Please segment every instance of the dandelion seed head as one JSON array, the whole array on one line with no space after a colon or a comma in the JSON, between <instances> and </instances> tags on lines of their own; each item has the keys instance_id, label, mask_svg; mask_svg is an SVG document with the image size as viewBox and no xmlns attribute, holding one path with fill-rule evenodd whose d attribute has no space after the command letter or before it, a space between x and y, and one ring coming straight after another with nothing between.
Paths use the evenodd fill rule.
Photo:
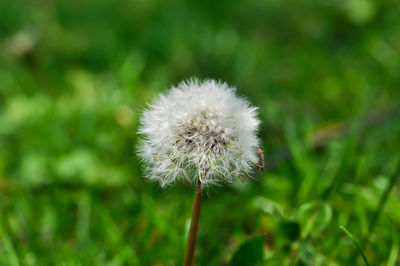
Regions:
<instances>
[{"instance_id":1,"label":"dandelion seed head","mask_svg":"<svg viewBox=\"0 0 400 266\"><path fill-rule=\"evenodd\" d=\"M177 180L186 180L194 183L200 178L202 185L206 185L223 181L232 182L234 178L239 177L251 171L258 159L256 150L259 144L259 140L256 135L259 123L257 116L257 108L253 107L244 99L236 96L235 89L224 83L213 80L200 81L196 79L182 82L172 88L166 94L162 94L152 102L142 116L139 132L141 139L138 148L139 156L145 163L145 173L150 180L154 180L165 186Z\"/></svg>"}]
</instances>

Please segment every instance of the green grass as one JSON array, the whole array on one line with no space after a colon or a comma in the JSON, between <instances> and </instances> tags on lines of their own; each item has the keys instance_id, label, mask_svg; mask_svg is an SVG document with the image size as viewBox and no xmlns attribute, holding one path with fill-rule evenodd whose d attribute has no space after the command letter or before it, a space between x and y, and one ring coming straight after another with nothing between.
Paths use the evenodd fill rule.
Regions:
<instances>
[{"instance_id":1,"label":"green grass","mask_svg":"<svg viewBox=\"0 0 400 266\"><path fill-rule=\"evenodd\" d=\"M362 256L363 259L365 263L365 265L369 266L371 265L366 256L364 251L359 242L344 226L339 226L339 227L353 242L356 246L358 250Z\"/></svg>"},{"instance_id":2,"label":"green grass","mask_svg":"<svg viewBox=\"0 0 400 266\"><path fill-rule=\"evenodd\" d=\"M337 228L342 224L359 240L371 265L399 265L400 199L397 167L400 147L400 7L396 0L302 1L244 1L238 5L226 0L186 3L178 1L107 1L101 0L43 1L1 0L0 8L0 265L178 265L182 263L194 189L186 184L178 184L165 190L143 178L140 164L134 151L137 140L136 132L142 110L151 99L182 79L194 76L220 79L237 86L239 94L258 106L262 123L260 131L268 171L256 174L259 181L238 182L208 190L204 199L196 256L197 265L226 265L246 261L266 265L362 265L363 261L353 242Z\"/></svg>"}]
</instances>

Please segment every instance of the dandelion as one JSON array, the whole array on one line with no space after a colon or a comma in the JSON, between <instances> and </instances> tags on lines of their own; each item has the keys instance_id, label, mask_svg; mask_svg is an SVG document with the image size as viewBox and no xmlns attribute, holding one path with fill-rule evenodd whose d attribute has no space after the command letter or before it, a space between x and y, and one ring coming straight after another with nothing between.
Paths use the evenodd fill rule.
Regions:
<instances>
[{"instance_id":1,"label":"dandelion","mask_svg":"<svg viewBox=\"0 0 400 266\"><path fill-rule=\"evenodd\" d=\"M159 181L163 187L179 180L187 180L195 184L199 180L204 185L225 181L232 183L234 177L247 176L253 167L258 164L257 148L259 143L256 133L259 123L256 117L257 111L256 107L251 107L247 101L235 95L235 89L230 87L226 83L222 83L212 80L207 80L203 82L196 80L191 80L179 84L171 89L168 94L159 96L143 114L141 121L142 125L139 132L143 137L139 150L140 156L147 164L145 171L148 179Z\"/></svg>"},{"instance_id":2,"label":"dandelion","mask_svg":"<svg viewBox=\"0 0 400 266\"><path fill-rule=\"evenodd\" d=\"M257 108L253 107L244 99L236 96L235 89L224 83L213 80L200 81L195 79L179 83L166 94L161 95L144 111L139 132L142 136L138 149L140 157L145 163L145 173L148 179L157 181L164 187L176 181L188 181L196 186L185 264L190 266L193 262L193 258L202 198L202 189L206 186L223 182L232 183L235 177L243 182L245 177L252 178L251 172L254 167L263 167L260 161L259 139L256 135L259 124L257 117Z\"/></svg>"}]
</instances>

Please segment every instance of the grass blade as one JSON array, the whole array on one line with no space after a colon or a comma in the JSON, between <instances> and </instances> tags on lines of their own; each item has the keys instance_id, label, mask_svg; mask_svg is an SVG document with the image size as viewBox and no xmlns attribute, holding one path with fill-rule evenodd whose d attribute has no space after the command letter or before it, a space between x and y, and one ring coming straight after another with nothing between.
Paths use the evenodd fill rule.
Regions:
<instances>
[{"instance_id":1,"label":"grass blade","mask_svg":"<svg viewBox=\"0 0 400 266\"><path fill-rule=\"evenodd\" d=\"M382 213L389 195L393 189L397 181L400 176L400 159L397 159L397 163L396 167L394 171L389 178L389 184L386 188L384 192L372 217L370 221L369 228L369 233L372 233L378 220L381 213Z\"/></svg>"},{"instance_id":2,"label":"grass blade","mask_svg":"<svg viewBox=\"0 0 400 266\"><path fill-rule=\"evenodd\" d=\"M365 263L367 266L371 266L371 265L366 256L363 249L362 248L358 240L355 238L353 236L345 227L341 225L341 226L338 227L353 241L353 242L357 247L363 258Z\"/></svg>"},{"instance_id":3,"label":"grass blade","mask_svg":"<svg viewBox=\"0 0 400 266\"><path fill-rule=\"evenodd\" d=\"M12 266L20 266L17 254L13 246L12 242L9 237L7 233L3 228L1 224L0 225L0 244L2 244L4 248L4 250L8 257L9 265Z\"/></svg>"}]
</instances>

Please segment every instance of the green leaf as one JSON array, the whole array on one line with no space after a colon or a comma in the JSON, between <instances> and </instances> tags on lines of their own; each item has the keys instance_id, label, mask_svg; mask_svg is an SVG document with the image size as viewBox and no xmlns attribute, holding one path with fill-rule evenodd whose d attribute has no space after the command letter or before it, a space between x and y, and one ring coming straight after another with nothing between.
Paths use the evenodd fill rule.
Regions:
<instances>
[{"instance_id":1,"label":"green leaf","mask_svg":"<svg viewBox=\"0 0 400 266\"><path fill-rule=\"evenodd\" d=\"M256 197L253 201L253 206L257 208L270 215L276 220L278 221L282 219L283 207L278 204L278 203L264 197Z\"/></svg>"},{"instance_id":2,"label":"green leaf","mask_svg":"<svg viewBox=\"0 0 400 266\"><path fill-rule=\"evenodd\" d=\"M262 237L257 237L246 241L242 243L238 250L235 253L232 259L231 260L230 265L235 266L235 265L240 266L247 266L256 265L256 264L261 262L263 257L263 245L265 237L261 236Z\"/></svg>"},{"instance_id":3,"label":"green leaf","mask_svg":"<svg viewBox=\"0 0 400 266\"><path fill-rule=\"evenodd\" d=\"M308 202L301 205L298 211L298 215L301 226L302 232L302 237L304 238L311 234L314 237L320 234L330 222L332 217L332 210L330 205L324 202Z\"/></svg>"}]
</instances>

